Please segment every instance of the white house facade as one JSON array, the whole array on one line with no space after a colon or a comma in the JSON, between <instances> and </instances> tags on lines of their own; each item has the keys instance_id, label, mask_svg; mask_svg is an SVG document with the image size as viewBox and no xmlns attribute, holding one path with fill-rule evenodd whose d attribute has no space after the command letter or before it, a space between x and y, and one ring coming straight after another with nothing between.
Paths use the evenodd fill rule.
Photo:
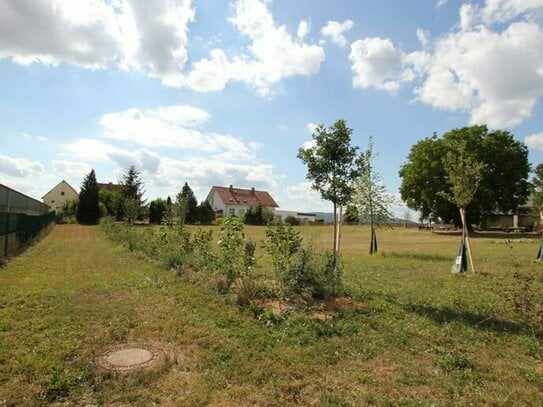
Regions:
<instances>
[{"instance_id":1,"label":"white house facade","mask_svg":"<svg viewBox=\"0 0 543 407\"><path fill-rule=\"evenodd\" d=\"M234 215L242 218L248 210L259 205L272 211L279 206L277 204L268 192L255 190L254 188L249 189L235 188L231 184L230 187L225 187L213 186L205 200L211 205L217 216L227 216Z\"/></svg>"},{"instance_id":2,"label":"white house facade","mask_svg":"<svg viewBox=\"0 0 543 407\"><path fill-rule=\"evenodd\" d=\"M64 180L63 180L54 187L42 197L43 202L50 207L52 211L61 208L66 201L78 198L78 192L70 185Z\"/></svg>"}]
</instances>

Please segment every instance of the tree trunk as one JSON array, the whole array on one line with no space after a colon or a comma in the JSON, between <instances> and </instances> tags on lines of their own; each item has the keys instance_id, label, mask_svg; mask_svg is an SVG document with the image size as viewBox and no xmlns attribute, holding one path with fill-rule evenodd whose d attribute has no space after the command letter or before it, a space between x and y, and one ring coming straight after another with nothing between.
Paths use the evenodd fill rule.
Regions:
<instances>
[{"instance_id":1,"label":"tree trunk","mask_svg":"<svg viewBox=\"0 0 543 407\"><path fill-rule=\"evenodd\" d=\"M463 240L465 240L468 257L470 262L470 266L473 273L475 273L475 269L472 255L470 242L469 239L469 234L466 222L466 212L465 208L460 208L460 214L462 222L462 232Z\"/></svg>"}]
</instances>

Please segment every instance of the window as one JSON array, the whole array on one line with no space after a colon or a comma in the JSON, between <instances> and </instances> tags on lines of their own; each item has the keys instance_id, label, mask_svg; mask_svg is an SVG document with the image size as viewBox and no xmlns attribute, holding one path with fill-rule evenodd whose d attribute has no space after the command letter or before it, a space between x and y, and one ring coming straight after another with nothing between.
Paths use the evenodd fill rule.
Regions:
<instances>
[{"instance_id":1,"label":"window","mask_svg":"<svg viewBox=\"0 0 543 407\"><path fill-rule=\"evenodd\" d=\"M238 212L239 215L242 216L244 215L245 211L245 209L239 209Z\"/></svg>"},{"instance_id":2,"label":"window","mask_svg":"<svg viewBox=\"0 0 543 407\"><path fill-rule=\"evenodd\" d=\"M234 208L230 208L229 211L229 215L235 215L235 210Z\"/></svg>"},{"instance_id":3,"label":"window","mask_svg":"<svg viewBox=\"0 0 543 407\"><path fill-rule=\"evenodd\" d=\"M61 191L61 196L64 196L65 194L65 192L63 191Z\"/></svg>"},{"instance_id":4,"label":"window","mask_svg":"<svg viewBox=\"0 0 543 407\"><path fill-rule=\"evenodd\" d=\"M51 200L52 205L54 202L55 204L55 200Z\"/></svg>"}]
</instances>

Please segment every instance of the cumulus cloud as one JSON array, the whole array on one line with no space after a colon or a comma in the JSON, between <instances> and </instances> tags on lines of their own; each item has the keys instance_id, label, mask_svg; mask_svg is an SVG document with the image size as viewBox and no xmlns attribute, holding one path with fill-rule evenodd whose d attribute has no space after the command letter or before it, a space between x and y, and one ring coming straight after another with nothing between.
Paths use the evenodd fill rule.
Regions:
<instances>
[{"instance_id":1,"label":"cumulus cloud","mask_svg":"<svg viewBox=\"0 0 543 407\"><path fill-rule=\"evenodd\" d=\"M301 182L296 184L288 185L284 193L279 192L279 198L281 209L295 210L300 211L317 211L330 212L332 208L330 202L322 200L322 199L319 193L311 188L311 182Z\"/></svg>"},{"instance_id":2,"label":"cumulus cloud","mask_svg":"<svg viewBox=\"0 0 543 407\"><path fill-rule=\"evenodd\" d=\"M543 132L541 133L533 134L529 136L526 137L524 141L527 146L531 148L536 150L543 151Z\"/></svg>"},{"instance_id":3,"label":"cumulus cloud","mask_svg":"<svg viewBox=\"0 0 543 407\"><path fill-rule=\"evenodd\" d=\"M165 84L178 81L187 58L186 50L188 25L194 18L194 11L189 0L160 0L151 2L140 0L121 0L110 2L95 0L53 0L49 1L17 0L7 0L0 3L0 58L9 58L18 63L25 64L36 62L53 65L63 62L91 69L103 69L113 65L126 69L139 69L154 77L161 79Z\"/></svg>"},{"instance_id":4,"label":"cumulus cloud","mask_svg":"<svg viewBox=\"0 0 543 407\"><path fill-rule=\"evenodd\" d=\"M327 21L326 25L321 29L321 34L328 39L342 48L346 45L347 41L343 34L352 28L354 24L352 20L346 20L342 22L334 21Z\"/></svg>"},{"instance_id":5,"label":"cumulus cloud","mask_svg":"<svg viewBox=\"0 0 543 407\"><path fill-rule=\"evenodd\" d=\"M247 37L250 41L248 48L249 55L239 55L229 58L223 50L215 49L210 52L210 58L204 58L194 63L185 80L180 86L187 86L200 91L218 91L223 89L229 81L236 81L244 83L254 88L262 95L270 95L271 87L283 79L298 75L309 76L318 72L325 57L324 51L321 47L304 42L302 37L293 38L284 25L279 25L275 22L272 14L263 0L237 0L234 5L234 14L229 20L238 30L241 34ZM303 23L299 28L298 34L303 34L306 29Z\"/></svg>"},{"instance_id":6,"label":"cumulus cloud","mask_svg":"<svg viewBox=\"0 0 543 407\"><path fill-rule=\"evenodd\" d=\"M306 126L306 130L311 136L315 132L318 126L318 124L311 122L309 122Z\"/></svg>"},{"instance_id":7,"label":"cumulus cloud","mask_svg":"<svg viewBox=\"0 0 543 407\"><path fill-rule=\"evenodd\" d=\"M52 160L51 164L53 171L59 178L63 178L68 174L82 179L84 176L90 172L92 168L88 163L60 160Z\"/></svg>"},{"instance_id":8,"label":"cumulus cloud","mask_svg":"<svg viewBox=\"0 0 543 407\"><path fill-rule=\"evenodd\" d=\"M189 56L187 51L189 24L195 20L195 11L190 0L116 0L108 2L100 0L53 0L49 1L17 0L0 1L0 59L8 58L17 63L26 64L37 62L52 65L66 63L89 69L105 69L111 67L119 67L125 70L137 70L160 80L166 86L190 89L201 92L220 91L231 81L242 82L256 89L262 95L270 94L270 87L284 78L300 75L308 76L317 73L325 57L324 49L303 41L310 28L309 21L301 20L295 38L287 30L285 26L276 23L264 0L237 0L233 6L234 14L229 20L250 42L247 50L229 57L222 49L212 49L207 57L194 62L188 67Z\"/></svg>"},{"instance_id":9,"label":"cumulus cloud","mask_svg":"<svg viewBox=\"0 0 543 407\"><path fill-rule=\"evenodd\" d=\"M541 0L487 0L483 6L465 4L460 7L459 25L443 36L434 38L426 31L418 29L416 33L423 50L407 53L397 47L389 38L368 38L355 41L351 46L350 60L353 73L353 87L361 89L375 88L391 92L414 82L413 91L417 100L439 109L454 111L464 111L470 114L470 124L485 123L492 127L511 127L521 123L532 115L538 99L543 95L543 31L537 20L530 18L528 12L543 11ZM495 22L506 22L499 30L492 27Z\"/></svg>"},{"instance_id":10,"label":"cumulus cloud","mask_svg":"<svg viewBox=\"0 0 543 407\"><path fill-rule=\"evenodd\" d=\"M24 158L16 158L4 155L0 155L0 173L12 177L18 178L22 178L30 176L37 176L43 173L44 169L43 165L36 161L31 161Z\"/></svg>"},{"instance_id":11,"label":"cumulus cloud","mask_svg":"<svg viewBox=\"0 0 543 407\"><path fill-rule=\"evenodd\" d=\"M402 66L402 62L404 58L402 51L397 49L389 39L376 37L355 41L351 46L351 51L349 57L352 64L351 68L354 74L353 79L353 87L363 89L374 88L387 91L396 91L400 86L399 72Z\"/></svg>"},{"instance_id":12,"label":"cumulus cloud","mask_svg":"<svg viewBox=\"0 0 543 407\"><path fill-rule=\"evenodd\" d=\"M173 105L144 110L132 108L125 111L109 113L100 117L99 122L104 129L104 138L132 143L151 148L156 147L166 147L180 149L196 150L215 153L223 158L227 157L239 159L246 159L251 158L256 146L252 146L233 136L201 131L197 128L207 122L210 116L205 110L186 105Z\"/></svg>"}]
</instances>

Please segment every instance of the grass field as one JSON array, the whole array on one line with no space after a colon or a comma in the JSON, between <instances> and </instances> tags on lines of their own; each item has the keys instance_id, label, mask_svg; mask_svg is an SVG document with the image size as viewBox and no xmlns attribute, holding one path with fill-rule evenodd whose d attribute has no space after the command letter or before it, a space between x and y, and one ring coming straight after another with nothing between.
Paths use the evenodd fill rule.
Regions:
<instances>
[{"instance_id":1,"label":"grass field","mask_svg":"<svg viewBox=\"0 0 543 407\"><path fill-rule=\"evenodd\" d=\"M271 406L296 405L348 406L352 405L407 406L456 405L543 406L543 349L512 309L509 297L518 284L513 272L538 272L538 287L543 290L542 265L533 263L538 242L523 239L509 242L495 238L474 238L472 243L478 274L454 275L450 271L460 237L437 235L410 229L379 230L379 254L370 257L367 227L345 226L342 238L345 286L366 307L361 311L344 312L324 321L301 316L288 318L271 325L261 322L226 298L171 272L107 240L98 227L64 225L55 227L51 234L0 270L0 406L61 405ZM170 350L172 356L160 368L124 375L105 372L95 367L96 358L106 346L128 342L156 343ZM331 226L300 227L304 240L319 251L331 247ZM245 233L256 241L263 238L265 228L249 227ZM257 254L262 274L270 266L261 248Z\"/></svg>"}]
</instances>

